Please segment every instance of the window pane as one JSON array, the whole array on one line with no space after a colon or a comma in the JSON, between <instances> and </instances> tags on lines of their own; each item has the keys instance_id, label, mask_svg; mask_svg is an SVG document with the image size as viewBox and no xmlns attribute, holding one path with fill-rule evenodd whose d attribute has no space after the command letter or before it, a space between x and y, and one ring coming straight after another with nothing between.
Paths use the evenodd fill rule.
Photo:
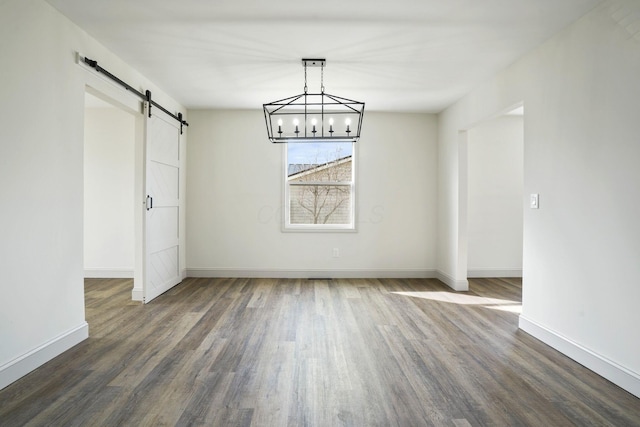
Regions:
<instances>
[{"instance_id":1,"label":"window pane","mask_svg":"<svg viewBox=\"0 0 640 427\"><path fill-rule=\"evenodd\" d=\"M291 143L287 144L287 175L290 181L332 181L351 182L352 178L352 163L351 163L353 143L324 143Z\"/></svg>"},{"instance_id":2,"label":"window pane","mask_svg":"<svg viewBox=\"0 0 640 427\"><path fill-rule=\"evenodd\" d=\"M289 194L290 202L290 224L351 224L351 186L347 185L341 186L311 185L291 185Z\"/></svg>"}]
</instances>

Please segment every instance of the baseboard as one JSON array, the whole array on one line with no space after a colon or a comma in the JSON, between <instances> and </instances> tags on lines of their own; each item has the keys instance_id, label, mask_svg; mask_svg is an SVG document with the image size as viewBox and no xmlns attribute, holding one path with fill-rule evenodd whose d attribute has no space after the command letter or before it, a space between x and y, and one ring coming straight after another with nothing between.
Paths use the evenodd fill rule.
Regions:
<instances>
[{"instance_id":1,"label":"baseboard","mask_svg":"<svg viewBox=\"0 0 640 427\"><path fill-rule=\"evenodd\" d=\"M394 270L380 269L317 270L267 269L238 269L216 268L187 268L187 277L206 278L243 277L268 278L435 278L441 281L456 291L468 291L469 287L467 280L455 280L445 273L439 270L429 269L398 269Z\"/></svg>"},{"instance_id":2,"label":"baseboard","mask_svg":"<svg viewBox=\"0 0 640 427\"><path fill-rule=\"evenodd\" d=\"M529 334L610 381L632 394L640 398L640 375L625 368L608 359L539 324L520 315L519 320L519 328Z\"/></svg>"},{"instance_id":3,"label":"baseboard","mask_svg":"<svg viewBox=\"0 0 640 427\"><path fill-rule=\"evenodd\" d=\"M444 283L451 288L456 291L468 291L469 287L468 280L456 280L452 277L445 273L440 270L436 270L436 278Z\"/></svg>"},{"instance_id":4,"label":"baseboard","mask_svg":"<svg viewBox=\"0 0 640 427\"><path fill-rule=\"evenodd\" d=\"M133 287L131 293L131 297L132 301L143 301L144 299L144 292L143 288L139 288ZM186 269L182 269L181 272L181 279L183 280L188 277L188 270ZM210 277L208 276L199 276L202 277ZM137 282L134 282L134 286L135 284Z\"/></svg>"},{"instance_id":5,"label":"baseboard","mask_svg":"<svg viewBox=\"0 0 640 427\"><path fill-rule=\"evenodd\" d=\"M69 349L88 338L88 324L84 321L81 325L49 341L37 348L11 361L0 367L0 389L2 389Z\"/></svg>"},{"instance_id":6,"label":"baseboard","mask_svg":"<svg viewBox=\"0 0 640 427\"><path fill-rule=\"evenodd\" d=\"M84 269L84 277L87 278L134 278L134 270L107 269Z\"/></svg>"},{"instance_id":7,"label":"baseboard","mask_svg":"<svg viewBox=\"0 0 640 427\"><path fill-rule=\"evenodd\" d=\"M143 301L144 296L144 292L142 288L134 288L136 287L132 288L132 293L131 295L132 301Z\"/></svg>"},{"instance_id":8,"label":"baseboard","mask_svg":"<svg viewBox=\"0 0 640 427\"><path fill-rule=\"evenodd\" d=\"M468 270L467 275L468 278L497 278L522 277L522 269L515 269L511 268L501 269L487 269L482 268L478 269L472 269Z\"/></svg>"},{"instance_id":9,"label":"baseboard","mask_svg":"<svg viewBox=\"0 0 640 427\"><path fill-rule=\"evenodd\" d=\"M270 278L436 278L436 271L427 269L399 269L395 270L379 269L353 269L333 270L279 269L238 269L216 268L190 268L186 270L188 277L216 278L231 277Z\"/></svg>"}]
</instances>

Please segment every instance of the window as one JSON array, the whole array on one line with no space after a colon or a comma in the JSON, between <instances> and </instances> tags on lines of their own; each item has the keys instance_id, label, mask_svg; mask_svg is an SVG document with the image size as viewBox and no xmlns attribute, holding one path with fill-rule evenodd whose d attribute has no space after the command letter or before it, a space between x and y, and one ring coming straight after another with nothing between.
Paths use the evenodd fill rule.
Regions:
<instances>
[{"instance_id":1,"label":"window","mask_svg":"<svg viewBox=\"0 0 640 427\"><path fill-rule=\"evenodd\" d=\"M355 230L355 155L355 144L350 142L325 143L288 143L285 147L285 187L284 226L285 230L313 231L324 230Z\"/></svg>"}]
</instances>

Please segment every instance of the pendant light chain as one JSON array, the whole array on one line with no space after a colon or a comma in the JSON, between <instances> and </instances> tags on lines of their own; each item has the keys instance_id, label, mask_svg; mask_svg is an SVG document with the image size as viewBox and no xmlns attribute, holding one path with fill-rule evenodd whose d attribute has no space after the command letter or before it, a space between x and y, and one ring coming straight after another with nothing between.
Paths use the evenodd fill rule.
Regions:
<instances>
[{"instance_id":1,"label":"pendant light chain","mask_svg":"<svg viewBox=\"0 0 640 427\"><path fill-rule=\"evenodd\" d=\"M304 70L304 93L306 94L308 93L307 72L307 62L303 60ZM320 86L321 92L323 95L325 90L324 83L324 62L320 62L321 72L321 84Z\"/></svg>"},{"instance_id":2,"label":"pendant light chain","mask_svg":"<svg viewBox=\"0 0 640 427\"><path fill-rule=\"evenodd\" d=\"M305 61L304 63L304 83L305 81L304 88L304 93L306 94L308 90L307 81L307 65Z\"/></svg>"}]
</instances>

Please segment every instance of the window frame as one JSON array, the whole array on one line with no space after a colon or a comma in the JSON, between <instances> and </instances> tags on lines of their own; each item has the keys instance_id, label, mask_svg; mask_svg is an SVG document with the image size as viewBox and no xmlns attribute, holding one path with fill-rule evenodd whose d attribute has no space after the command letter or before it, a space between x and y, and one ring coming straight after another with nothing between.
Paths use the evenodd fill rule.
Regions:
<instances>
[{"instance_id":1,"label":"window frame","mask_svg":"<svg viewBox=\"0 0 640 427\"><path fill-rule=\"evenodd\" d=\"M357 212L357 143L352 143L351 166L351 182L339 181L307 181L290 183L288 179L288 144L283 144L283 164L282 168L283 190L282 205L283 209L282 222L282 232L357 232L356 224ZM290 220L290 186L304 186L306 185L337 186L346 186L350 187L350 224L292 224Z\"/></svg>"}]
</instances>

